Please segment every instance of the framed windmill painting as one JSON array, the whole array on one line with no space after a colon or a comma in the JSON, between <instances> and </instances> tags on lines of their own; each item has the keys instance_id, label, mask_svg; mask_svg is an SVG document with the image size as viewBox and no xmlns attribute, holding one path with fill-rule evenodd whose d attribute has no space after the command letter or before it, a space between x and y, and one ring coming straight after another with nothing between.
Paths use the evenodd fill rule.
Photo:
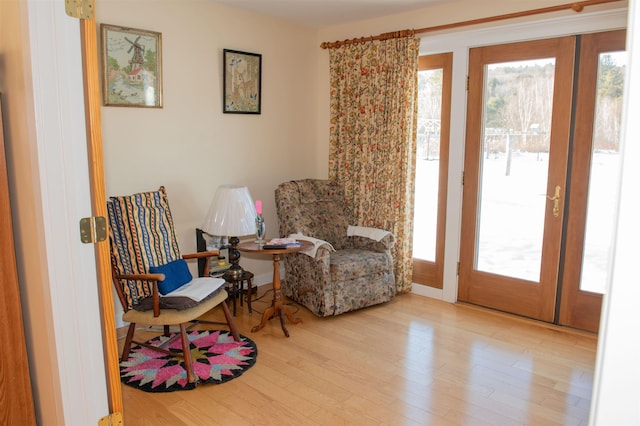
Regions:
<instances>
[{"instance_id":1,"label":"framed windmill painting","mask_svg":"<svg viewBox=\"0 0 640 426\"><path fill-rule=\"evenodd\" d=\"M223 52L223 113L261 114L261 89L262 55L260 54L224 49Z\"/></svg>"},{"instance_id":2,"label":"framed windmill painting","mask_svg":"<svg viewBox=\"0 0 640 426\"><path fill-rule=\"evenodd\" d=\"M161 33L157 32L128 28L105 24L101 24L102 56L103 104L107 106L141 107L162 108L162 70Z\"/></svg>"}]
</instances>

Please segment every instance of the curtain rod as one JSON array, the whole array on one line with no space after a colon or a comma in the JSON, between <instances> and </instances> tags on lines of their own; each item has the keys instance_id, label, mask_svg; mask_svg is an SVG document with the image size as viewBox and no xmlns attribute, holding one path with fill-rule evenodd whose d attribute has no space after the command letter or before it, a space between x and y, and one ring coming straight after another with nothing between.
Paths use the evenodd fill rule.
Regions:
<instances>
[{"instance_id":1,"label":"curtain rod","mask_svg":"<svg viewBox=\"0 0 640 426\"><path fill-rule=\"evenodd\" d=\"M577 2L511 13L447 24L423 28L415 30L407 30L384 33L377 36L362 37L333 42L323 42L320 46L322 49L335 48L345 45L359 43L367 41L382 40L411 36L415 34L431 32L498 21L559 11L564 10L571 9L577 12L581 12L585 6L589 6L608 3L617 2L623 0L587 0Z\"/></svg>"}]
</instances>

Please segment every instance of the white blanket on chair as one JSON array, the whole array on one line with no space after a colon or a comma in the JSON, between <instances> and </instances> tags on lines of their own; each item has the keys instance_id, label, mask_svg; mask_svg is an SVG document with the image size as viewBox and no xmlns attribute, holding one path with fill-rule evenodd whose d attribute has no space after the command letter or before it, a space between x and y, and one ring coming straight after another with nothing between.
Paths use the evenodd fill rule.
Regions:
<instances>
[{"instance_id":1,"label":"white blanket on chair","mask_svg":"<svg viewBox=\"0 0 640 426\"><path fill-rule=\"evenodd\" d=\"M368 238L379 242L388 235L392 235L391 232L384 230L376 228L369 227L355 226L349 225L347 231L347 236L359 236Z\"/></svg>"},{"instance_id":2,"label":"white blanket on chair","mask_svg":"<svg viewBox=\"0 0 640 426\"><path fill-rule=\"evenodd\" d=\"M315 238L298 233L289 234L289 238L295 238L296 240L312 242L313 246L300 250L300 253L303 253L313 258L315 258L318 249L323 246L327 247L331 251L335 251L334 247L327 241Z\"/></svg>"}]
</instances>

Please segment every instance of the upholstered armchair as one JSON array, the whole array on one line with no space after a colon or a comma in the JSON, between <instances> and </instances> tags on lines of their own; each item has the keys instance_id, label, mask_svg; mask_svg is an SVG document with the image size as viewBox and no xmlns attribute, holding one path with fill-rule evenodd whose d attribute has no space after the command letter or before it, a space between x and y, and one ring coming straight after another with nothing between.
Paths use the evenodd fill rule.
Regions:
<instances>
[{"instance_id":1,"label":"upholstered armchair","mask_svg":"<svg viewBox=\"0 0 640 426\"><path fill-rule=\"evenodd\" d=\"M343 188L336 182L328 180L305 179L282 183L274 190L281 238L292 236L298 239L305 239L314 243L312 249L284 256L285 277L282 283L282 290L286 296L307 308L320 317L339 314L392 300L396 292L393 259L390 251L395 237L389 232L378 229L354 226L354 221L345 205Z\"/></svg>"}]
</instances>

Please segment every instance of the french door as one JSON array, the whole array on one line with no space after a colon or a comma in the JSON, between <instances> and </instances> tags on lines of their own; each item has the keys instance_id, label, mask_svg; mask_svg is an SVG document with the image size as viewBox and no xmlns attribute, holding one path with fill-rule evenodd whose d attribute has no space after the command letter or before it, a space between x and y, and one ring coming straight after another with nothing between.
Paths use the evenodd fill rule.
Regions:
<instances>
[{"instance_id":1,"label":"french door","mask_svg":"<svg viewBox=\"0 0 640 426\"><path fill-rule=\"evenodd\" d=\"M469 79L459 283L459 300L549 322L556 322L597 331L601 295L581 288L584 266L591 262L584 247L588 199L591 189L602 185L592 179L593 136L597 126L593 126L596 107L599 61L606 50L623 50L625 46L601 40L625 40L621 32L541 40L472 49L469 56ZM574 321L577 317L591 317L587 320ZM608 243L606 234L599 240Z\"/></svg>"},{"instance_id":2,"label":"french door","mask_svg":"<svg viewBox=\"0 0 640 426\"><path fill-rule=\"evenodd\" d=\"M574 131L568 203L569 219L566 223L566 234L559 309L556 315L558 323L582 329L598 331L602 300L606 285L615 216L620 154L619 144L624 67L626 63L625 44L625 30L581 35ZM593 123L593 125L579 125L582 123Z\"/></svg>"}]
</instances>

